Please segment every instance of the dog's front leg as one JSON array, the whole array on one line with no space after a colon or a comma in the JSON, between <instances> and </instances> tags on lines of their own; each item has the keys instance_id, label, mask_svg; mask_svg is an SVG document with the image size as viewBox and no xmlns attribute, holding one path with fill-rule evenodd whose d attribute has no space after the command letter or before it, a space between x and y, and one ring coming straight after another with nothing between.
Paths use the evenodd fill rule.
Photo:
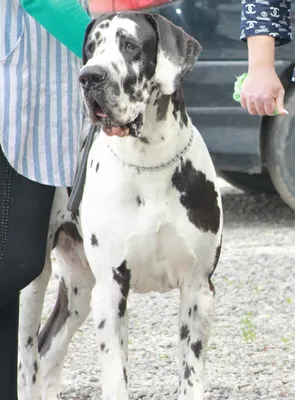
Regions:
<instances>
[{"instance_id":1,"label":"dog's front leg","mask_svg":"<svg viewBox=\"0 0 295 400\"><path fill-rule=\"evenodd\" d=\"M98 277L97 282L92 293L92 307L95 327L101 359L103 399L114 400L128 400L127 383L127 357L128 335L128 318L126 308L127 298L130 285L130 270L127 268L125 260L116 268L111 269L103 276Z\"/></svg>"},{"instance_id":2,"label":"dog's front leg","mask_svg":"<svg viewBox=\"0 0 295 400\"><path fill-rule=\"evenodd\" d=\"M214 311L214 294L208 282L208 278L204 277L195 277L185 283L181 289L181 300L179 314L180 331L179 344L179 348L180 352L179 357L179 400L203 400L203 380L205 364L206 349L210 334Z\"/></svg>"}]
</instances>

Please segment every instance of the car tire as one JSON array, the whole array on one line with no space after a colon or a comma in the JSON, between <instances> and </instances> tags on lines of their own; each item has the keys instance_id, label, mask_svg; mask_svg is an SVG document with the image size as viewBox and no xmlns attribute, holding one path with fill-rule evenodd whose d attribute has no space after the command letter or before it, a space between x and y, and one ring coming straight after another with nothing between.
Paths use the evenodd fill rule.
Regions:
<instances>
[{"instance_id":1,"label":"car tire","mask_svg":"<svg viewBox=\"0 0 295 400\"><path fill-rule=\"evenodd\" d=\"M218 171L218 175L229 183L238 188L246 192L254 194L263 193L271 194L275 194L276 190L268 173L254 174L247 173L234 171Z\"/></svg>"},{"instance_id":2,"label":"car tire","mask_svg":"<svg viewBox=\"0 0 295 400\"><path fill-rule=\"evenodd\" d=\"M289 205L295 211L295 109L295 92L289 94L288 98L286 100L286 107L289 111L289 115L285 116L280 116L274 117L269 129L266 144L266 159L267 165L271 179L278 193L285 203Z\"/></svg>"}]
</instances>

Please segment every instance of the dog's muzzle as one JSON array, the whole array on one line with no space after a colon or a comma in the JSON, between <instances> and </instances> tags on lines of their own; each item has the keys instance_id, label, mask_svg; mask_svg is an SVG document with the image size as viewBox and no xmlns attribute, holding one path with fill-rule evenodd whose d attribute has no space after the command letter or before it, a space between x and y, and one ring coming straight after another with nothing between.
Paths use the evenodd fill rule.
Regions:
<instances>
[{"instance_id":1,"label":"dog's muzzle","mask_svg":"<svg viewBox=\"0 0 295 400\"><path fill-rule=\"evenodd\" d=\"M108 89L108 72L101 67L97 66L83 68L79 78L80 83L85 96L86 102L91 115L90 116L94 124L102 124L102 130L109 136L117 136L122 137L129 136L140 137L140 130L142 125L143 119L142 115L138 115L134 120L126 124L122 125L110 117L105 109L102 98L102 93Z\"/></svg>"}]
</instances>

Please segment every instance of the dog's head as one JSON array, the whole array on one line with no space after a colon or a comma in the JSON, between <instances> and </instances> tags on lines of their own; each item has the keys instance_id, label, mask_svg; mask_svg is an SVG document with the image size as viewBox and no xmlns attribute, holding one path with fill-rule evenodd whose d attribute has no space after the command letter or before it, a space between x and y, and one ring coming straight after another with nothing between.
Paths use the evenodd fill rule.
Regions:
<instances>
[{"instance_id":1,"label":"dog's head","mask_svg":"<svg viewBox=\"0 0 295 400\"><path fill-rule=\"evenodd\" d=\"M123 136L129 133L137 137L142 121L142 117L149 102L152 91L157 87L162 94L170 95L176 91L185 74L191 70L194 65L201 50L200 44L181 29L177 27L161 16L135 12L121 12L101 15L98 19L92 21L87 28L83 48L83 67L80 74L80 81L84 100L88 110L91 121L95 124L101 123L106 133L111 135L116 134Z\"/></svg>"}]
</instances>

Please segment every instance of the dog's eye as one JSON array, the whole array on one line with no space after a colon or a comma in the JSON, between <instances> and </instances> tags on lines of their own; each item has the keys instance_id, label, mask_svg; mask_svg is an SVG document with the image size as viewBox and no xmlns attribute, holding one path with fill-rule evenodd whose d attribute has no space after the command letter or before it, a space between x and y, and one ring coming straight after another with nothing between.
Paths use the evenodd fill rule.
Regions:
<instances>
[{"instance_id":1,"label":"dog's eye","mask_svg":"<svg viewBox=\"0 0 295 400\"><path fill-rule=\"evenodd\" d=\"M127 48L125 49L131 52L135 50L136 49L136 45L135 47L132 43L129 42L126 42L125 47Z\"/></svg>"},{"instance_id":2,"label":"dog's eye","mask_svg":"<svg viewBox=\"0 0 295 400\"><path fill-rule=\"evenodd\" d=\"M90 43L90 45L88 47L88 52L91 54L93 54L95 50L95 44L94 43Z\"/></svg>"}]
</instances>

